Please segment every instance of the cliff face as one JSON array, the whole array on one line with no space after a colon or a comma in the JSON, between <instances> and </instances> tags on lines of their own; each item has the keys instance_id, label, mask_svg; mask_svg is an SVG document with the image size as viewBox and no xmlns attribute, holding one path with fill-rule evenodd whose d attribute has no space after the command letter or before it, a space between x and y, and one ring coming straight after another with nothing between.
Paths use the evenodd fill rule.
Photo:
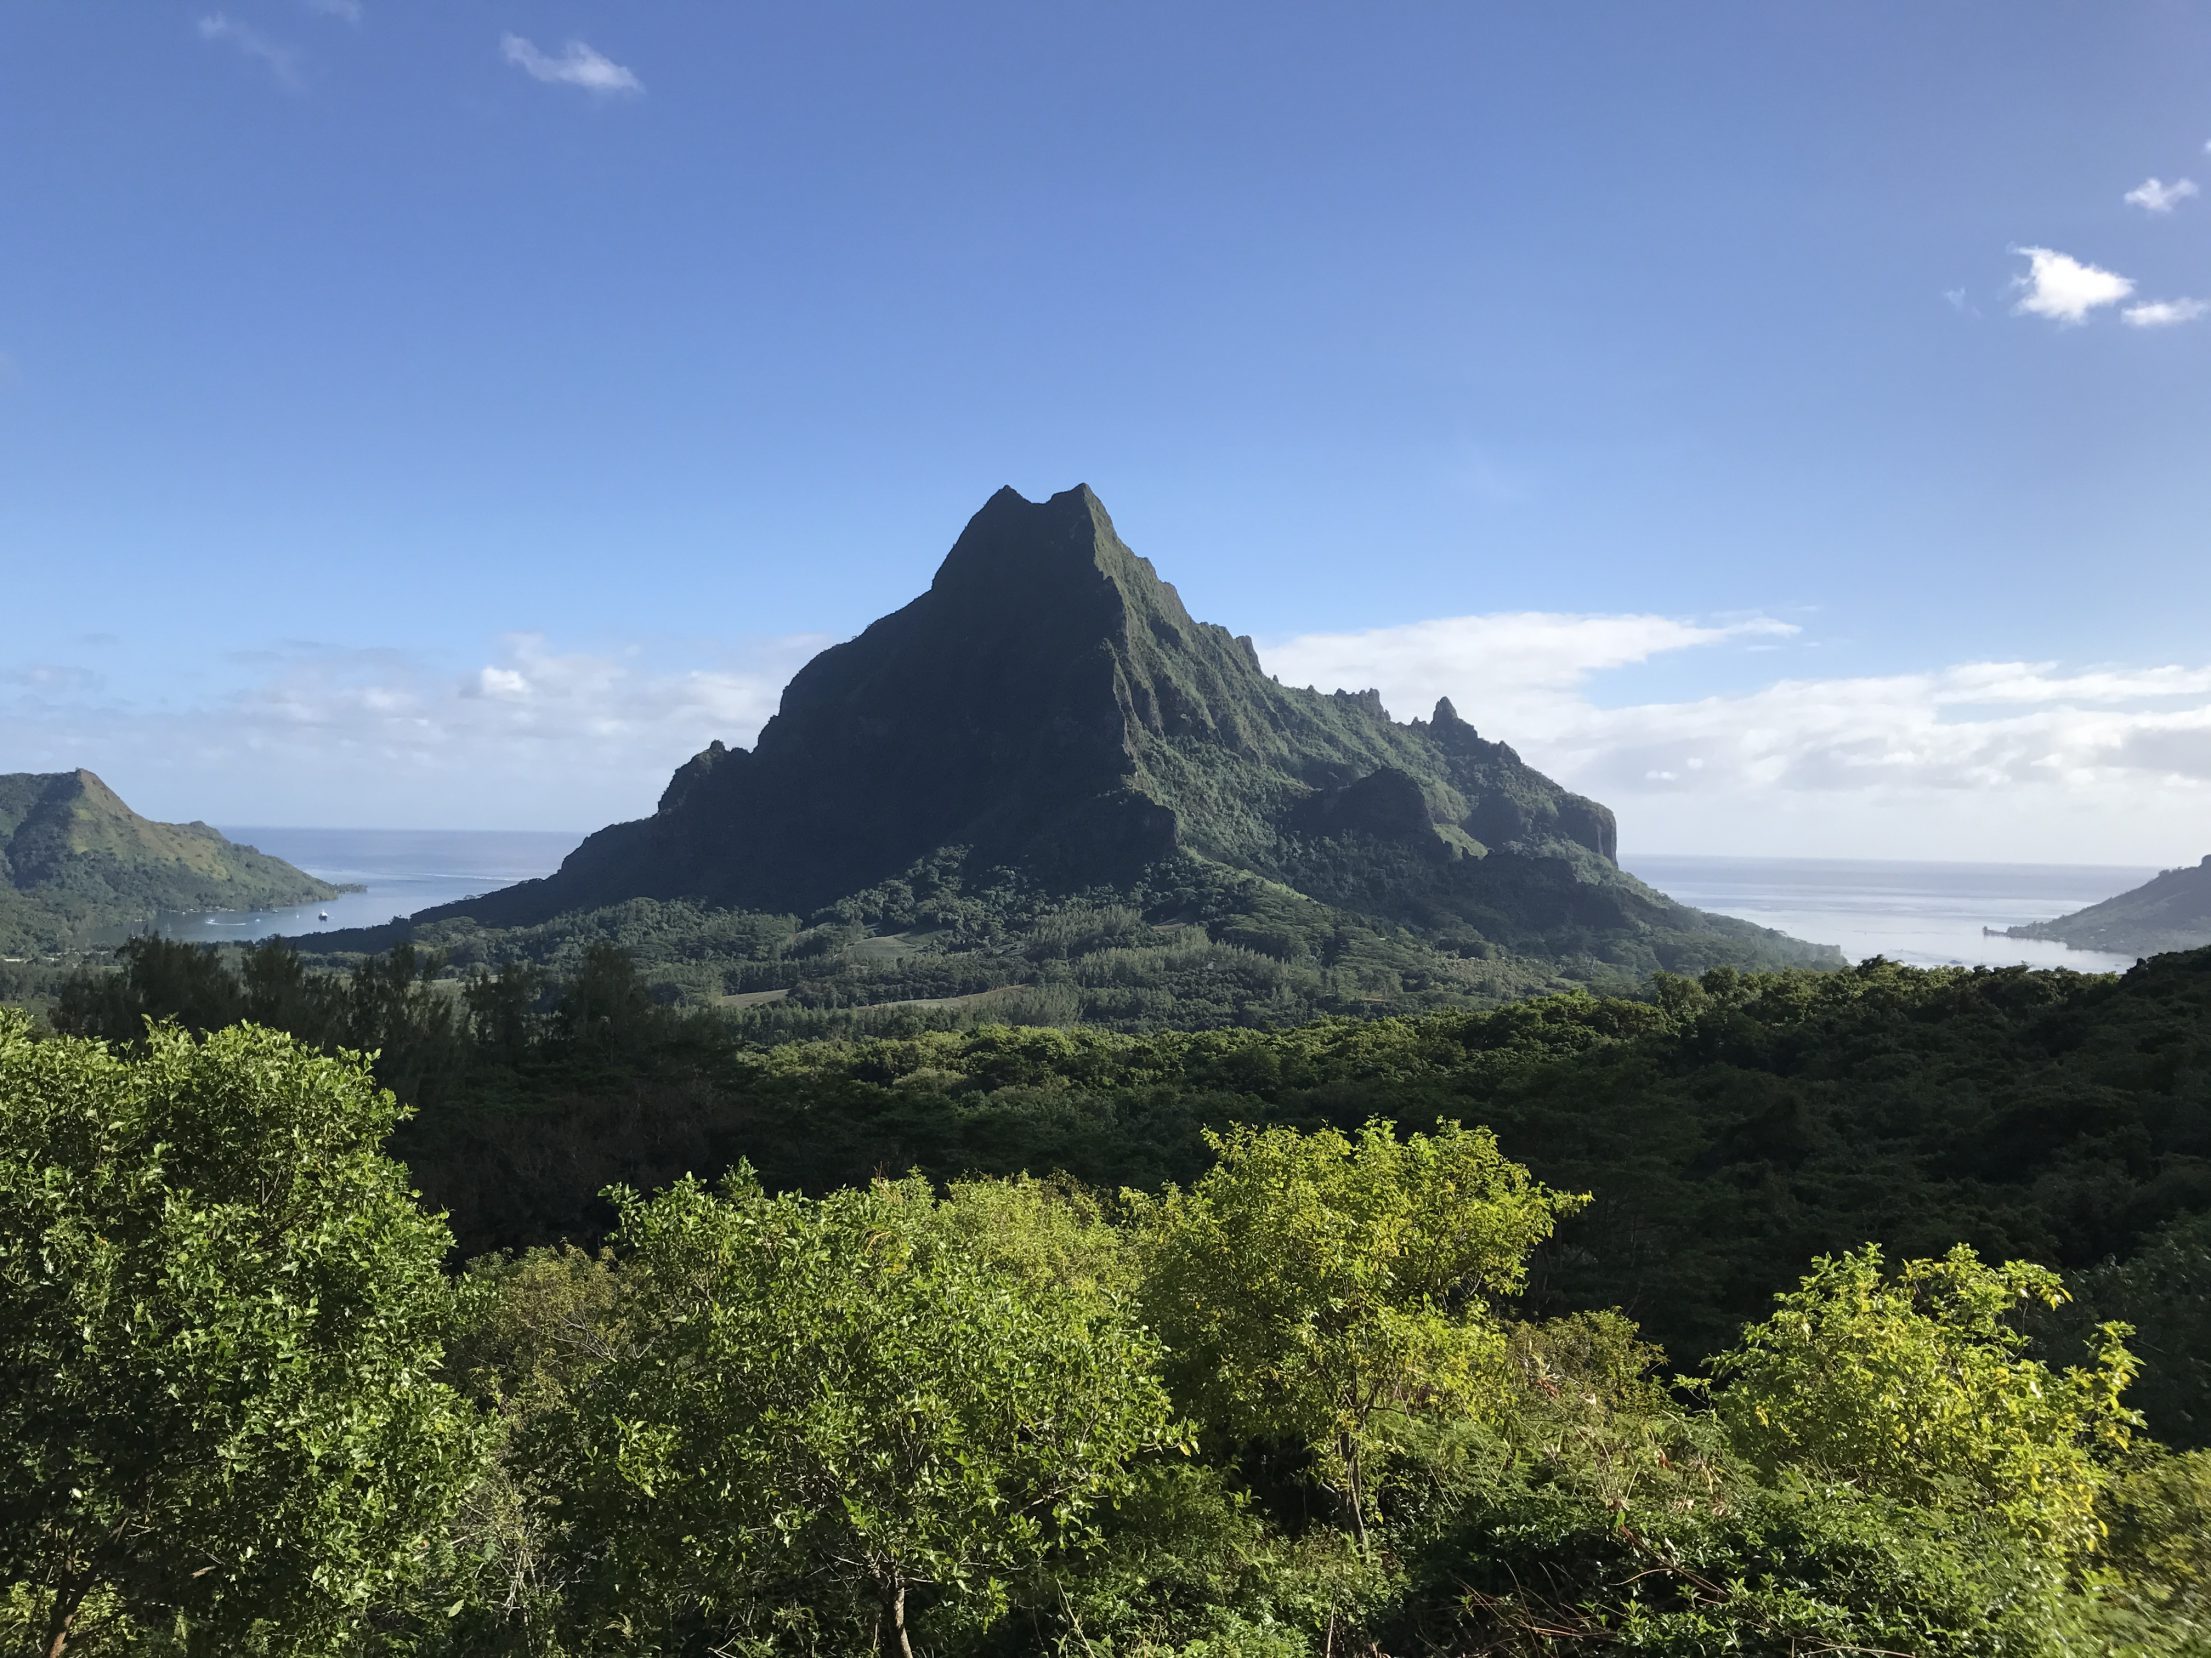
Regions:
<instances>
[{"instance_id":1,"label":"cliff face","mask_svg":"<svg viewBox=\"0 0 2211 1658\"><path fill-rule=\"evenodd\" d=\"M454 908L491 925L524 923L631 897L696 897L745 908L804 911L887 878L946 847L1059 884L1110 883L1178 851L1295 885L1322 842L1384 842L1437 865L1487 857L1591 861L1609 868L1617 844L1611 812L1554 784L1440 704L1428 722L1394 723L1375 696L1285 688L1265 673L1250 641L1191 617L1173 588L1122 542L1098 497L1080 486L1037 504L1003 489L972 518L922 596L804 666L750 752L715 743L676 772L653 817L601 830L552 877Z\"/></svg>"},{"instance_id":2,"label":"cliff face","mask_svg":"<svg viewBox=\"0 0 2211 1658\"><path fill-rule=\"evenodd\" d=\"M2211 854L2197 865L2164 871L2146 884L2062 918L2008 929L2009 936L2057 941L2075 948L2144 956L2211 945Z\"/></svg>"}]
</instances>

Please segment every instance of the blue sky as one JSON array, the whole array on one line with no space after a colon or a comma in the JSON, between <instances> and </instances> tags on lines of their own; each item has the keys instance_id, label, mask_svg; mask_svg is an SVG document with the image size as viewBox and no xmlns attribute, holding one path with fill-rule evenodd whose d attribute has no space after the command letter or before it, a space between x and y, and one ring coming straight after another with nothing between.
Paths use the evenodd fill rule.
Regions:
<instances>
[{"instance_id":1,"label":"blue sky","mask_svg":"<svg viewBox=\"0 0 2211 1658\"><path fill-rule=\"evenodd\" d=\"M713 735L746 741L796 661L919 591L966 516L1003 482L1035 495L1087 480L1198 614L1253 634L1284 679L1379 685L1401 718L1446 690L1482 729L1619 808L1630 849L2182 862L2211 846L2211 464L2211 198L2211 7L2186 3L1180 6L1141 3L741 6L151 0L128 6L18 4L0 27L0 770L91 764L146 812L235 823L584 828L647 810L671 767Z\"/></svg>"}]
</instances>

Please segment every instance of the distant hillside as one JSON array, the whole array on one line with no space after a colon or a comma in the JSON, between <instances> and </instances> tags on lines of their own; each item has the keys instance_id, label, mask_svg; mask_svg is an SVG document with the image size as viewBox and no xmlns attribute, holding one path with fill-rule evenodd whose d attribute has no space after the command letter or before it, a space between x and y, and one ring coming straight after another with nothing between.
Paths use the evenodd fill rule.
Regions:
<instances>
[{"instance_id":1,"label":"distant hillside","mask_svg":"<svg viewBox=\"0 0 2211 1658\"><path fill-rule=\"evenodd\" d=\"M68 948L100 929L148 918L158 910L239 909L308 902L333 896L340 890L253 848L233 843L205 823L165 824L138 817L97 775L82 769L73 772L0 774L0 952L18 954Z\"/></svg>"},{"instance_id":2,"label":"distant hillside","mask_svg":"<svg viewBox=\"0 0 2211 1658\"><path fill-rule=\"evenodd\" d=\"M1042 1014L1145 1022L1282 1017L1517 993L1670 967L1840 965L1838 953L1674 903L1618 869L1613 813L1545 777L1441 702L1427 721L1393 722L1376 694L1289 688L1267 675L1250 640L1191 618L1174 590L1121 541L1097 496L1081 486L1036 504L1003 489L969 522L924 595L803 667L751 751L713 744L677 771L653 816L595 833L552 876L418 916L411 928L318 940L319 947L379 947L404 936L463 953L554 952L578 937L611 937L683 966L693 988L828 1007L977 998L1011 988L1061 986Z\"/></svg>"},{"instance_id":3,"label":"distant hillside","mask_svg":"<svg viewBox=\"0 0 2211 1658\"><path fill-rule=\"evenodd\" d=\"M2056 941L2075 948L2144 956L2211 945L2211 854L2196 866L2167 870L2140 887L2055 920L2009 928L2007 936Z\"/></svg>"}]
</instances>

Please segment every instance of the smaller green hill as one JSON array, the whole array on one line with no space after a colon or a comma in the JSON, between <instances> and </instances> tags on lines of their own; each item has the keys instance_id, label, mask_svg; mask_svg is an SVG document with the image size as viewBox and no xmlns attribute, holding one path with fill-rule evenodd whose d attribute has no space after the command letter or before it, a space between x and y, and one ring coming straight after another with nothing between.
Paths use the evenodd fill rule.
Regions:
<instances>
[{"instance_id":1,"label":"smaller green hill","mask_svg":"<svg viewBox=\"0 0 2211 1658\"><path fill-rule=\"evenodd\" d=\"M342 890L251 847L234 843L205 823L167 824L140 817L95 774L82 768L69 773L0 773L0 953L17 955L68 950L102 930L148 919L162 910L243 909L318 901Z\"/></svg>"},{"instance_id":2,"label":"smaller green hill","mask_svg":"<svg viewBox=\"0 0 2211 1658\"><path fill-rule=\"evenodd\" d=\"M2007 936L2060 942L2074 948L2141 957L2211 945L2211 854L2196 866L2167 870L2140 887L2054 920L2009 928Z\"/></svg>"}]
</instances>

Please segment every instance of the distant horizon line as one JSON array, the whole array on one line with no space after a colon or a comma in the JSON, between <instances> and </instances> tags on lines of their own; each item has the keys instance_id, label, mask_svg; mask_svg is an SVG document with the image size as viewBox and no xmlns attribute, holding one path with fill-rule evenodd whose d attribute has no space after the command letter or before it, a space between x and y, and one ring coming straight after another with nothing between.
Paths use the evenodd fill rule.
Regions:
<instances>
[{"instance_id":1,"label":"distant horizon line","mask_svg":"<svg viewBox=\"0 0 2211 1658\"><path fill-rule=\"evenodd\" d=\"M2178 864L2061 860L1975 860L1941 857L1845 857L1763 853L1723 853L1645 850L1620 855L1618 866L1632 872L1633 857L1689 862L1734 863L1754 862L1844 866L1857 865L1941 866L1964 868L2155 870L2189 867L2191 859ZM421 826L373 826L334 824L226 824L212 825L231 839L257 832L298 833L481 835L524 834L586 838L597 829L553 829L530 827L476 828Z\"/></svg>"},{"instance_id":2,"label":"distant horizon line","mask_svg":"<svg viewBox=\"0 0 2211 1658\"><path fill-rule=\"evenodd\" d=\"M481 828L416 825L392 826L293 823L225 824L204 820L227 837L256 831L369 833L382 834L520 834L575 835L580 839L598 831L594 829L515 827Z\"/></svg>"}]
</instances>

